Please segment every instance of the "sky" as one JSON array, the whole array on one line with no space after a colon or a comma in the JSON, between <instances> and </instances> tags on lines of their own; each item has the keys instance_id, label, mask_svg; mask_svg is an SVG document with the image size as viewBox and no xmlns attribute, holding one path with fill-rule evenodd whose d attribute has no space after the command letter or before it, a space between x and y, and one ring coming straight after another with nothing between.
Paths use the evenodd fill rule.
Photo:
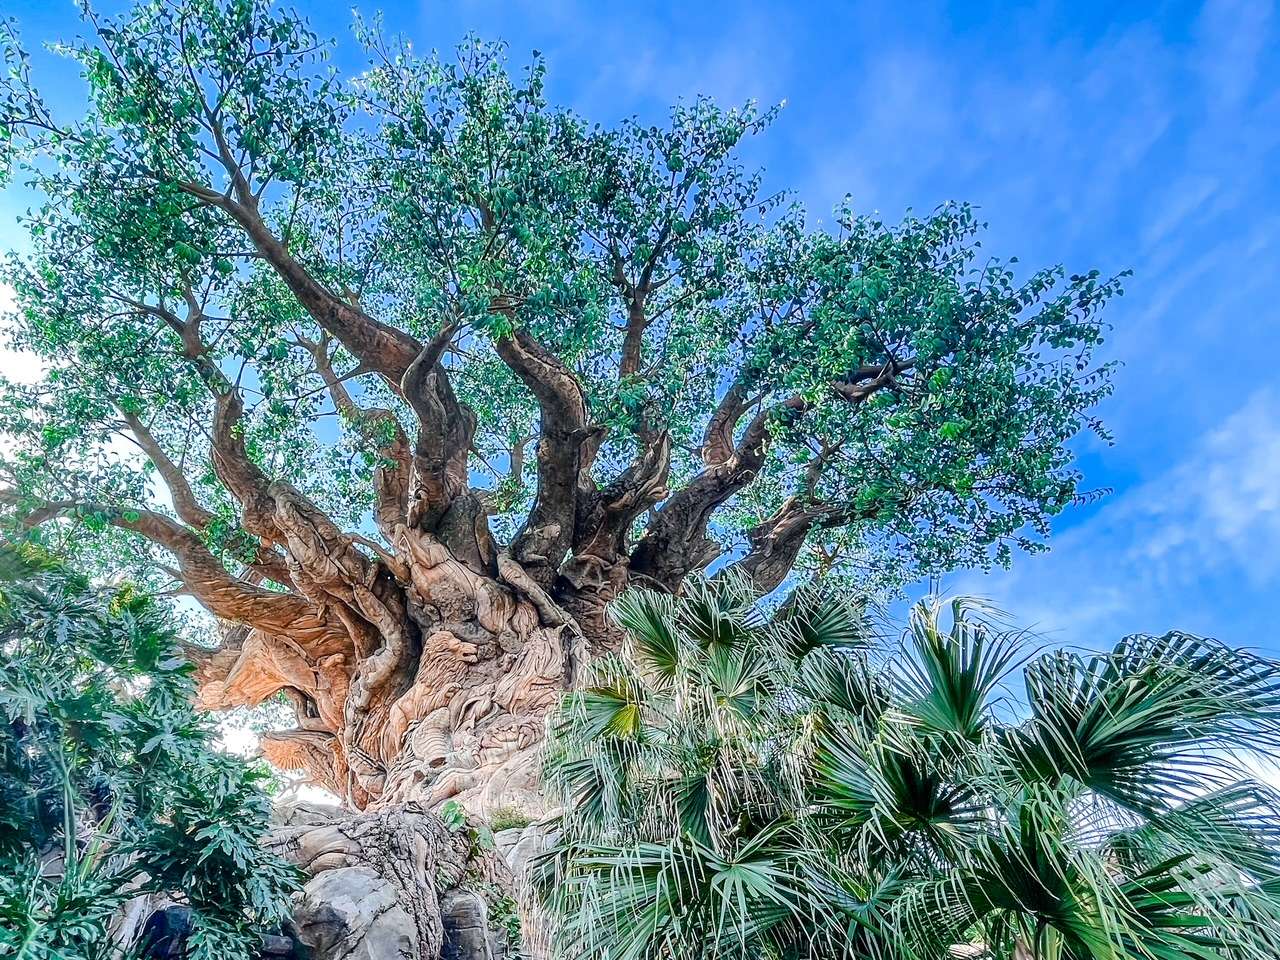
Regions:
<instances>
[{"instance_id":1,"label":"sky","mask_svg":"<svg viewBox=\"0 0 1280 960\"><path fill-rule=\"evenodd\" d=\"M761 2L608 2L481 0L361 3L359 8L409 36L419 49L451 47L468 33L507 40L517 67L536 49L549 61L548 95L602 124L633 115L659 122L676 99L705 93L723 103L786 104L774 126L745 150L747 163L764 167L766 188L788 190L823 217L847 192L858 209L892 219L951 200L970 201L990 224L984 249L1000 258L1017 257L1026 270L1060 262L1071 272L1133 270L1124 298L1109 306L1106 358L1122 360L1115 393L1100 411L1116 437L1113 446L1085 437L1076 447L1086 486L1109 494L1059 517L1048 554L1016 557L1013 570L986 575L962 570L941 580L944 591L981 594L1054 641L1098 648L1128 633L1178 629L1280 654L1280 519L1280 22L1280 10L1266 0L1211 0L1204 4L1078 1L1069 3ZM81 31L74 5L63 0L6 0L29 46ZM338 66L359 69L347 4L312 4L307 13L319 31L339 38ZM34 64L51 102L73 110L81 92L73 72L43 53ZM22 245L14 219L30 201L12 190L0 196L0 249ZM16 373L22 358L0 353L0 368Z\"/></svg>"}]
</instances>

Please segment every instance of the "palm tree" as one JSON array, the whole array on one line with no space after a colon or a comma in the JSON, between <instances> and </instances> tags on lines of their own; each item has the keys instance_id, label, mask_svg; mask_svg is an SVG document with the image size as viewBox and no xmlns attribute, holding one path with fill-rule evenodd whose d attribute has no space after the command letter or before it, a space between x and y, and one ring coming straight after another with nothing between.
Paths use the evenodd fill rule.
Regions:
<instances>
[{"instance_id":1,"label":"palm tree","mask_svg":"<svg viewBox=\"0 0 1280 960\"><path fill-rule=\"evenodd\" d=\"M1028 637L973 600L919 602L900 641L887 642L860 610L832 596L804 590L769 620L743 583L723 579L696 585L679 598L636 589L614 604L613 615L630 637L622 653L598 663L587 687L567 698L554 724L547 780L564 805L558 843L539 864L536 881L564 956L635 960L695 957L850 958L1034 957L1049 960L1247 960L1273 958L1280 933L1280 797L1247 775L1247 763L1280 743L1280 664L1184 633L1128 637L1105 654L1034 653Z\"/></svg>"}]
</instances>

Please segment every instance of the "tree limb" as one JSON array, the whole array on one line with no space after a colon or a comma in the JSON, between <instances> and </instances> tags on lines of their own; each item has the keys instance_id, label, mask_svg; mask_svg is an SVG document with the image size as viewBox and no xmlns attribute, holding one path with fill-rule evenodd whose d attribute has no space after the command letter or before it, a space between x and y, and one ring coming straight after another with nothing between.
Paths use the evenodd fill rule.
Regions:
<instances>
[{"instance_id":1,"label":"tree limb","mask_svg":"<svg viewBox=\"0 0 1280 960\"><path fill-rule=\"evenodd\" d=\"M706 534L713 512L753 481L765 461L772 432L779 426L795 422L809 406L798 394L755 414L738 442L730 446L737 422L746 411L745 389L738 380L724 395L708 426L701 454L708 466L666 501L631 555L632 571L674 591L686 575L712 562L722 551ZM897 386L896 375L911 367L911 360L859 367L830 385L834 395L847 402L859 405L879 390ZM790 539L803 525L789 514L776 523L769 543L785 542L790 549ZM801 532L791 555L792 563L804 539ZM769 556L781 559L786 553L774 551ZM771 579L775 572L771 571L762 578Z\"/></svg>"},{"instance_id":2,"label":"tree limb","mask_svg":"<svg viewBox=\"0 0 1280 960\"><path fill-rule=\"evenodd\" d=\"M178 517L189 526L196 529L203 529L215 515L200 504L181 469L172 460L148 428L137 415L121 408L121 414L139 446L156 468L166 486Z\"/></svg>"},{"instance_id":3,"label":"tree limb","mask_svg":"<svg viewBox=\"0 0 1280 960\"><path fill-rule=\"evenodd\" d=\"M193 531L172 519L152 510L123 508L87 501L62 500L41 502L21 516L24 525L36 526L60 517L82 514L96 515L112 525L135 533L165 548L176 558L183 585L199 603L219 618L244 624L273 633L287 633L301 643L345 641L346 633L339 626L328 621L321 611L300 595L264 589L232 575ZM0 492L0 502L19 504L21 500L11 492Z\"/></svg>"},{"instance_id":4,"label":"tree limb","mask_svg":"<svg viewBox=\"0 0 1280 960\"><path fill-rule=\"evenodd\" d=\"M409 525L418 529L435 530L453 502L468 489L467 464L475 429L475 414L459 403L440 360L458 328L451 323L423 346L406 369L399 384L400 391L420 420L414 446L412 490L410 496Z\"/></svg>"},{"instance_id":5,"label":"tree limb","mask_svg":"<svg viewBox=\"0 0 1280 960\"><path fill-rule=\"evenodd\" d=\"M540 407L540 432L537 445L537 487L533 508L511 547L512 557L525 566L544 589L552 584L560 565L572 545L580 480L584 469L584 443L589 439L587 397L573 372L524 330L517 330L511 335L495 342L496 353L533 393Z\"/></svg>"},{"instance_id":6,"label":"tree limb","mask_svg":"<svg viewBox=\"0 0 1280 960\"><path fill-rule=\"evenodd\" d=\"M317 371L326 385L336 408L366 441L374 444L379 460L373 474L375 493L374 520L385 538L391 542L397 524L406 522L408 501L412 470L412 456L405 432L394 412L385 408L363 408L354 401L341 378L334 371L328 349L328 335L324 334L319 341L312 341L299 335L296 340L312 355Z\"/></svg>"}]
</instances>

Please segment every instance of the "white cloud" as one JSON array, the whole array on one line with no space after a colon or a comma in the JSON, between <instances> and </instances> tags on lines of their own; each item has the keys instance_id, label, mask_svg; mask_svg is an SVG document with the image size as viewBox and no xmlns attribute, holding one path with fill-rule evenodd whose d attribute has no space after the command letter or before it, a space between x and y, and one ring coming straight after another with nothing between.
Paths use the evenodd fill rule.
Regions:
<instances>
[{"instance_id":1,"label":"white cloud","mask_svg":"<svg viewBox=\"0 0 1280 960\"><path fill-rule=\"evenodd\" d=\"M1056 537L1048 555L1021 559L1012 572L989 575L961 574L945 585L951 592L988 595L1014 616L1058 638L1096 646L1114 641L1121 633L1139 630L1155 632L1176 628L1213 635L1228 617L1223 602L1280 587L1280 393L1269 387L1260 388L1219 425L1187 445L1180 459L1171 468L1105 504L1093 517ZM1256 644L1255 638L1223 638Z\"/></svg>"},{"instance_id":2,"label":"white cloud","mask_svg":"<svg viewBox=\"0 0 1280 960\"><path fill-rule=\"evenodd\" d=\"M1200 176L1181 178L1168 190L1152 220L1147 223L1143 230L1143 244L1149 247L1157 245L1191 218L1215 195L1220 185L1216 178Z\"/></svg>"},{"instance_id":3,"label":"white cloud","mask_svg":"<svg viewBox=\"0 0 1280 960\"><path fill-rule=\"evenodd\" d=\"M1194 563L1198 570L1229 565L1258 585L1273 582L1280 570L1280 494L1280 399L1271 388L1262 388L1199 444L1194 454L1166 475L1124 497L1139 520L1153 524L1155 529L1132 549L1134 558L1168 565Z\"/></svg>"},{"instance_id":4,"label":"white cloud","mask_svg":"<svg viewBox=\"0 0 1280 960\"><path fill-rule=\"evenodd\" d=\"M600 73L592 88L597 97L603 93L615 100L617 88L667 104L696 95L709 96L725 107L737 106L752 99L768 107L785 98L788 46L778 40L785 27L776 16L764 17L747 12L730 22L712 42L685 42L645 30L648 35L639 40L633 31L606 31L591 38L592 47L609 53L599 58ZM605 117L615 112L617 107L607 100L599 104Z\"/></svg>"}]
</instances>

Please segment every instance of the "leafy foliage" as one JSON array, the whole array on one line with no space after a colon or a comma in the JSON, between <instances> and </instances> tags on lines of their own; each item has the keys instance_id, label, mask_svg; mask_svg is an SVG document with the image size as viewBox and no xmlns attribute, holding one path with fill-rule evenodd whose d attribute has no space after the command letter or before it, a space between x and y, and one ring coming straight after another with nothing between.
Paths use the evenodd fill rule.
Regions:
<instances>
[{"instance_id":1,"label":"leafy foliage","mask_svg":"<svg viewBox=\"0 0 1280 960\"><path fill-rule=\"evenodd\" d=\"M492 348L520 329L570 370L590 409L591 477L606 490L662 431L671 447L671 491L705 469L712 414L727 396L741 405L727 427L765 413L769 453L702 510L719 510L707 534L724 548L742 544L785 503L803 514L814 544L797 562L827 572L875 572L890 582L959 564L1007 563L1014 548L1038 549L1051 519L1080 494L1067 441L1098 424L1088 412L1110 389L1110 366L1094 360L1104 329L1098 311L1121 290L1118 279L1048 268L1024 276L980 250L983 224L962 204L890 224L841 204L828 229L740 164L739 145L767 127L775 111L694 100L673 109L666 123L598 126L546 101L542 59L513 74L502 46L469 39L451 56L419 56L376 24L356 24L369 69L345 80L326 64L330 46L295 13L258 0L147 0L116 19L87 10L91 36L60 48L82 64L89 92L85 116L66 122L41 100L11 26L5 29L4 161L48 199L26 222L34 253L10 260L4 275L19 291L11 338L51 364L44 383L3 388L0 427L17 438L0 471L19 507L74 500L62 513L98 531L89 541L64 530L62 547L153 577L160 549L108 527L111 509L148 501L148 478L118 455L123 411L143 422L215 516L201 534L233 568L247 556L236 503L209 468L210 371L185 354L173 319L198 304L203 359L247 392L246 448L269 476L291 480L341 525L367 524L384 436L329 403L309 344L323 343L331 365L360 404L413 420L396 388L323 332L285 282L303 269L336 299L422 341L456 325L445 359L453 388L477 419L468 478L488 493L495 531L509 537L534 497L534 449L546 432L535 397ZM287 269L229 211L242 186L263 229L292 258Z\"/></svg>"},{"instance_id":2,"label":"leafy foliage","mask_svg":"<svg viewBox=\"0 0 1280 960\"><path fill-rule=\"evenodd\" d=\"M560 841L538 866L543 900L558 918L561 951L571 957L933 958L960 944L982 944L993 957L1029 956L1049 960L1262 960L1273 955L1280 914L1280 796L1250 779L1242 762L1274 751L1280 738L1280 664L1186 634L1125 638L1106 654L1030 653L1027 638L972 601L917 603L901 644L880 637L862 612L809 588L764 623L740 586L730 582L699 583L681 599L633 590L614 609L630 640L623 654L599 663L586 689L568 696L556 723L547 778L566 804ZM1028 658L1021 697L1009 686L1020 662Z\"/></svg>"},{"instance_id":3,"label":"leafy foliage","mask_svg":"<svg viewBox=\"0 0 1280 960\"><path fill-rule=\"evenodd\" d=\"M78 576L39 555L4 548L0 560L0 954L22 958L100 958L114 955L107 927L113 913L134 895L162 891L193 908L195 923L189 956L206 959L255 956L261 940L251 925L279 922L296 883L294 869L258 845L270 815L263 770L213 750L214 732L208 720L193 710L190 670L161 607L133 590L98 591Z\"/></svg>"}]
</instances>

